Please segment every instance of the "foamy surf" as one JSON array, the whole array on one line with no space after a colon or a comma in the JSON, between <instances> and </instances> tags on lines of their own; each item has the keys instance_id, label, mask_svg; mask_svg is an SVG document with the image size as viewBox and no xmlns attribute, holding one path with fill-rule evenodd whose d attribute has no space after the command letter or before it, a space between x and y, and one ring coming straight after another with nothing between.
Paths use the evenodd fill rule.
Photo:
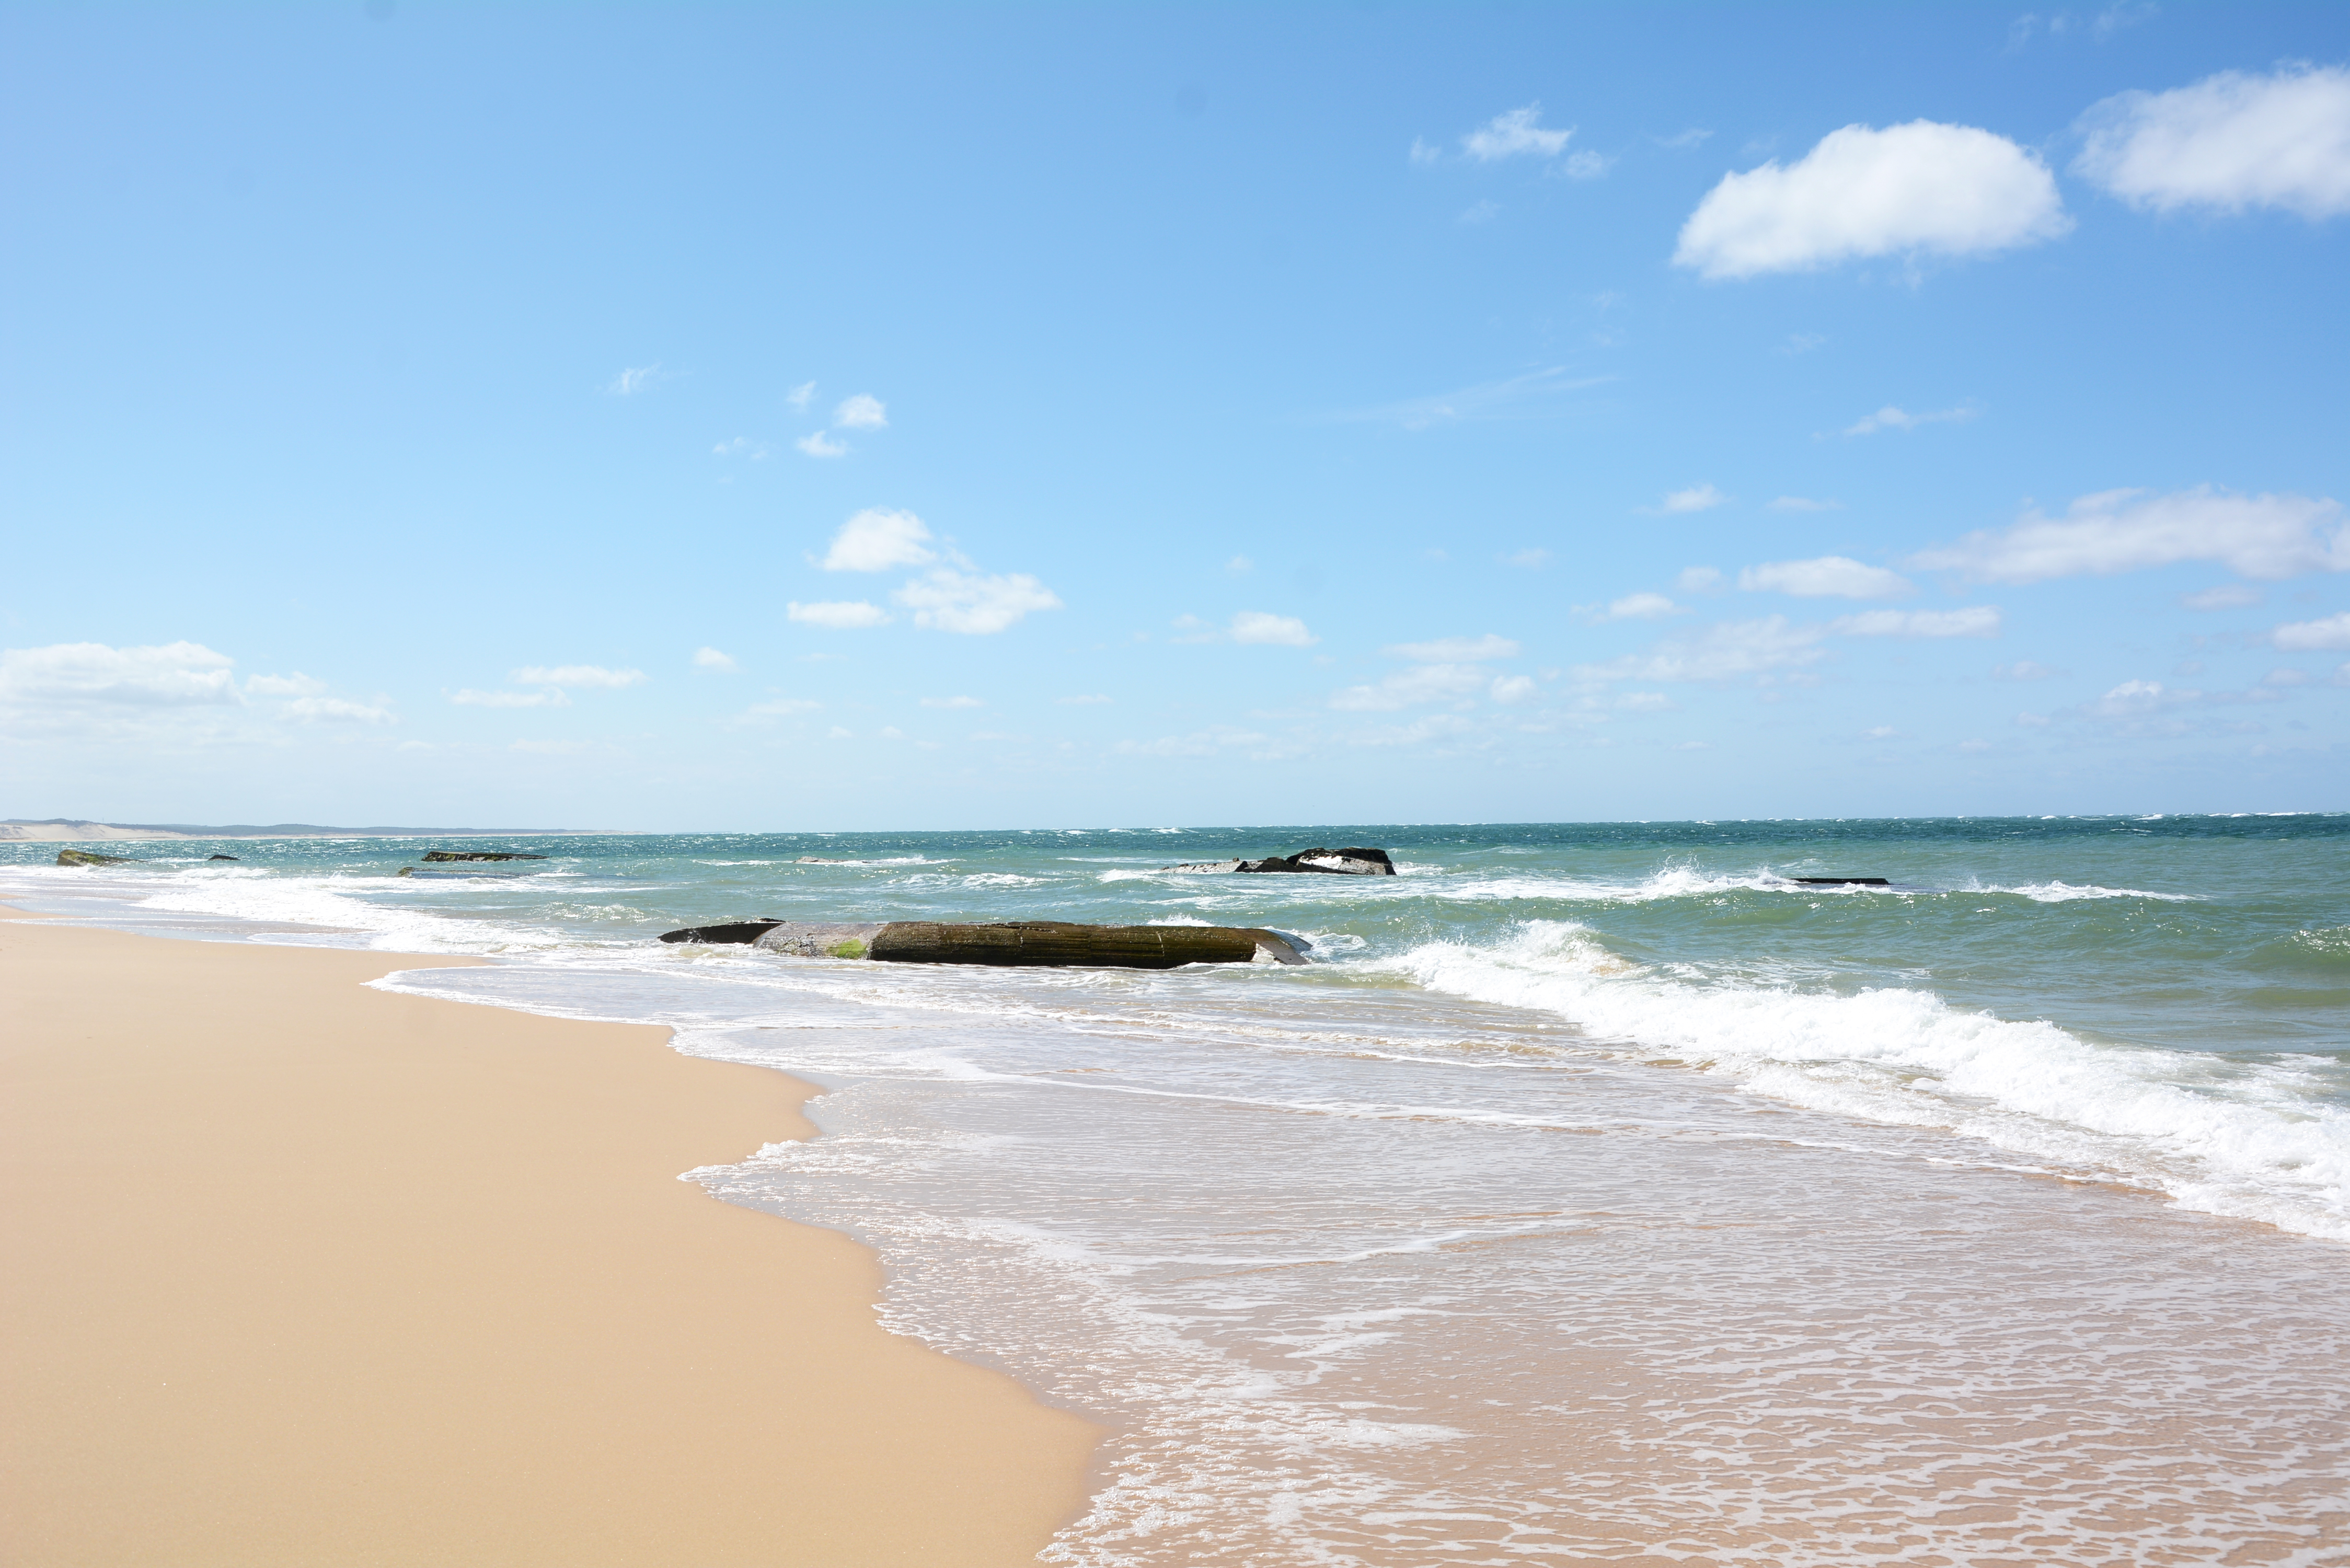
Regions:
<instances>
[{"instance_id":1,"label":"foamy surf","mask_svg":"<svg viewBox=\"0 0 2350 1568\"><path fill-rule=\"evenodd\" d=\"M2312 1235L2350 1241L2350 1113L2317 1096L2324 1089L2306 1070L2263 1064L2228 1070L2218 1063L2182 1064L2177 1054L2093 1043L2043 1021L2011 1021L1953 1007L1928 991L1872 988L1844 995L1684 981L1617 956L1575 922L1530 920L1492 948L1431 941L1381 964L1434 991L1551 1012L1577 1025L1592 1046L1650 1062L1693 1065L1799 1105L1888 1122L1950 1128L2067 1169L2121 1177L2158 1189L2190 1209L2253 1219Z\"/></svg>"}]
</instances>

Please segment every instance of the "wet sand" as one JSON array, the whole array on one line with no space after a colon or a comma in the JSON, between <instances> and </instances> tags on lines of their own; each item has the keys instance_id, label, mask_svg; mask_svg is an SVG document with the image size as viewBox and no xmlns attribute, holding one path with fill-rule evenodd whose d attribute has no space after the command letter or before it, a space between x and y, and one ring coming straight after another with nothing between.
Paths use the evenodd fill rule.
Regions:
<instances>
[{"instance_id":1,"label":"wet sand","mask_svg":"<svg viewBox=\"0 0 2350 1568\"><path fill-rule=\"evenodd\" d=\"M952 1360L877 1326L878 1265L847 1238L718 1201L677 1175L811 1131L798 1109L813 1089L776 1072L678 1055L656 1027L572 1022L365 989L375 976L471 961L175 940L0 920L0 1558L24 1568L307 1564L923 1565L955 1568L1027 1563L1082 1502L1096 1429L998 1375Z\"/></svg>"}]
</instances>

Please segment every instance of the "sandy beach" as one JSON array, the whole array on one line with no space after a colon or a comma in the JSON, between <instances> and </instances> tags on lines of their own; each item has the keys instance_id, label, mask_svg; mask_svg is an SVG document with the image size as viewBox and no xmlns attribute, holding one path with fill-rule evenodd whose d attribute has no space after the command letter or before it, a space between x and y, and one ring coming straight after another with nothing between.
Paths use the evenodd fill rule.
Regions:
<instances>
[{"instance_id":1,"label":"sandy beach","mask_svg":"<svg viewBox=\"0 0 2350 1568\"><path fill-rule=\"evenodd\" d=\"M1003 1378L879 1328L879 1266L847 1238L719 1201L677 1175L811 1131L798 1111L811 1089L777 1072L678 1055L660 1028L567 1021L367 990L387 971L470 961L166 940L0 920L0 1332L7 1415L0 1554L15 1565L385 1564L929 1564L952 1568L1028 1562L1082 1502L1095 1428Z\"/></svg>"}]
</instances>

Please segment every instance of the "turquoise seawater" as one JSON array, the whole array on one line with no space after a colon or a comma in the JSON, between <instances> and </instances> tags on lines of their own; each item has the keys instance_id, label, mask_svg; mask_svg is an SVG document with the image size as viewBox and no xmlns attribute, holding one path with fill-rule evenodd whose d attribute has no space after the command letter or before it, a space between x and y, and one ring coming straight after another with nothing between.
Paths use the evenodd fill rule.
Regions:
<instances>
[{"instance_id":1,"label":"turquoise seawater","mask_svg":"<svg viewBox=\"0 0 2350 1568\"><path fill-rule=\"evenodd\" d=\"M695 1175L728 1198L855 1233L885 1257L890 1325L1015 1375L1111 1428L1097 1502L1047 1555L1070 1563L1692 1561L1711 1563L2347 1561L2350 1431L2350 814L2280 816L1055 830L446 841L548 856L477 877L400 877L434 841L299 839L115 843L135 866L57 869L55 845L0 844L0 891L22 907L184 935L494 956L490 968L404 973L389 987L561 1013L671 1023L684 1050L783 1067L819 1083L822 1137ZM1311 943L1309 966L1017 971L872 964L660 944L666 929L754 918L1026 919L1272 926ZM1185 875L1161 867L1323 846L1384 846L1397 877ZM1802 877L1887 877L1890 887L1803 887Z\"/></svg>"}]
</instances>

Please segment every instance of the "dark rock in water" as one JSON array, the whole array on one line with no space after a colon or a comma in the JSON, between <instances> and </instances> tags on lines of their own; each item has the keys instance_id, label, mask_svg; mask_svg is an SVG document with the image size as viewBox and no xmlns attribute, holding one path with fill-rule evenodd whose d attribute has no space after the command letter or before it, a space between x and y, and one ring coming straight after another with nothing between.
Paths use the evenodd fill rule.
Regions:
<instances>
[{"instance_id":1,"label":"dark rock in water","mask_svg":"<svg viewBox=\"0 0 2350 1568\"><path fill-rule=\"evenodd\" d=\"M1200 874L1237 873L1317 873L1348 875L1396 875L1390 855L1382 848L1354 846L1334 849L1317 846L1288 857L1176 865L1161 867L1161 871Z\"/></svg>"},{"instance_id":2,"label":"dark rock in water","mask_svg":"<svg viewBox=\"0 0 2350 1568\"><path fill-rule=\"evenodd\" d=\"M883 927L873 938L868 953L876 961L1031 967L1114 967L1163 971L1192 963L1246 963L1261 960L1291 965L1306 961L1290 940L1265 929L1179 926L1104 926L1047 921L977 925L902 920Z\"/></svg>"},{"instance_id":3,"label":"dark rock in water","mask_svg":"<svg viewBox=\"0 0 2350 1568\"><path fill-rule=\"evenodd\" d=\"M226 861L234 862L239 861L240 857L223 854L215 854L208 857L213 861Z\"/></svg>"},{"instance_id":4,"label":"dark rock in water","mask_svg":"<svg viewBox=\"0 0 2350 1568\"><path fill-rule=\"evenodd\" d=\"M485 862L546 859L546 856L531 854L502 852L459 852L434 850L426 853L421 858L427 863L444 862Z\"/></svg>"},{"instance_id":5,"label":"dark rock in water","mask_svg":"<svg viewBox=\"0 0 2350 1568\"><path fill-rule=\"evenodd\" d=\"M130 857L111 856L74 849L64 849L59 851L55 864L58 866L72 866L91 867L137 863Z\"/></svg>"},{"instance_id":6,"label":"dark rock in water","mask_svg":"<svg viewBox=\"0 0 2350 1568\"><path fill-rule=\"evenodd\" d=\"M1812 886L1835 886L1852 885L1883 887L1891 885L1887 877L1796 877L1789 879L1798 885Z\"/></svg>"},{"instance_id":7,"label":"dark rock in water","mask_svg":"<svg viewBox=\"0 0 2350 1568\"><path fill-rule=\"evenodd\" d=\"M718 924L698 928L688 928L663 933L659 940L665 943L689 943L748 945L755 942L771 929L785 923L775 919L760 919L754 920Z\"/></svg>"}]
</instances>

